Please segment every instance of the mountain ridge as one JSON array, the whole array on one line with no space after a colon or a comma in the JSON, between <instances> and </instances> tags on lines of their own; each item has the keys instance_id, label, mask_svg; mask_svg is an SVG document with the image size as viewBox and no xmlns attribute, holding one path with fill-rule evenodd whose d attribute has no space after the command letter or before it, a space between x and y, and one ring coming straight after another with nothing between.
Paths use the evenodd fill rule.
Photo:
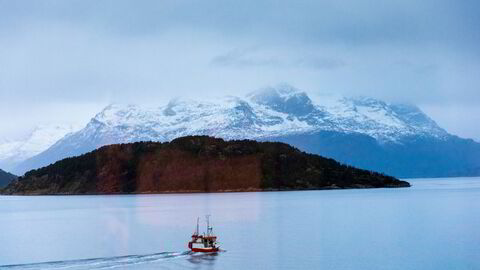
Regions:
<instances>
[{"instance_id":1,"label":"mountain ridge","mask_svg":"<svg viewBox=\"0 0 480 270\"><path fill-rule=\"evenodd\" d=\"M127 105L111 104L93 117L86 127L59 140L47 150L17 166L14 172L21 174L29 169L41 167L66 157L78 155L108 144L125 143L140 141L170 141L178 137L193 135L206 135L229 139L277 140L292 144L308 152L333 157L344 163L356 166L363 165L362 157L352 158L356 153L340 153L320 147L308 147L292 137L329 133L335 133L338 139L334 143L341 151L348 152L344 145L371 147L375 152L376 159L367 164L366 168L401 177L430 176L423 168L407 168L396 169L395 151L406 152L402 147L409 148L412 155L416 154L410 147L417 147L414 142L419 139L426 140L446 149L440 155L447 156L452 154L449 144L463 144L439 126L416 106L383 102L374 98L360 97L353 98L339 97L331 99L324 98L313 102L305 92L288 85L281 85L276 87L268 87L250 93L243 97L229 96L212 100L196 100L181 98L173 99L165 105L149 108L136 105ZM465 171L474 171L478 161L469 159L462 161L465 165ZM435 159L423 152L419 157L420 161L435 165ZM375 166L384 162L382 153L388 154L389 166ZM458 171L457 175L462 175L462 163L449 171ZM326 138L322 135L318 135L318 141ZM369 150L362 151L367 155ZM354 140L349 142L346 138Z\"/></svg>"}]
</instances>

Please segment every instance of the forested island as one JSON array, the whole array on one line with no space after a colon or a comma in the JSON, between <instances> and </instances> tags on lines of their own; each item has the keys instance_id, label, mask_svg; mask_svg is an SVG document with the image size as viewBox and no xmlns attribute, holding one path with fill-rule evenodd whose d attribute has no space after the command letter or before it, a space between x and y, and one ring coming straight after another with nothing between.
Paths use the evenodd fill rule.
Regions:
<instances>
[{"instance_id":1,"label":"forested island","mask_svg":"<svg viewBox=\"0 0 480 270\"><path fill-rule=\"evenodd\" d=\"M80 156L63 159L43 168L32 170L15 180L2 190L2 194L44 195L91 194L171 193L198 192L222 192L329 189L398 187L410 187L409 183L389 176L341 164L335 160L303 152L287 144L275 142L259 142L251 140L234 140L230 141L206 136L189 136L179 138L166 143L154 142L140 142L125 144L108 145Z\"/></svg>"}]
</instances>

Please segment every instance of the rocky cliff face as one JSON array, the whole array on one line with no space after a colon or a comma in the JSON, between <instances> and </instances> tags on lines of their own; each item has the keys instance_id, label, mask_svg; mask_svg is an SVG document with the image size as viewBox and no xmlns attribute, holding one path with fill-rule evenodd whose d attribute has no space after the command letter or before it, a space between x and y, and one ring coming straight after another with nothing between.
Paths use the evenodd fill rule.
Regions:
<instances>
[{"instance_id":1,"label":"rocky cliff face","mask_svg":"<svg viewBox=\"0 0 480 270\"><path fill-rule=\"evenodd\" d=\"M347 188L402 187L410 186L407 182L388 176L339 164L334 160L302 152L284 143L258 142L249 140L231 141L204 136L189 136L176 139L169 143L141 142L106 146L94 151L77 157L64 159L46 167L28 172L25 176L10 184L2 193L9 194L100 194L133 193L188 192L252 191L271 190L291 190Z\"/></svg>"}]
</instances>

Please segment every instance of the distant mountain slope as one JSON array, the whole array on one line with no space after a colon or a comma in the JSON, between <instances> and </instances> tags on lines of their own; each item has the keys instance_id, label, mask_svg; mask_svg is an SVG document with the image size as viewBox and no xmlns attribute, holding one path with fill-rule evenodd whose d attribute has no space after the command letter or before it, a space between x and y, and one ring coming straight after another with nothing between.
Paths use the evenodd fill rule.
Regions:
<instances>
[{"instance_id":1,"label":"distant mountain slope","mask_svg":"<svg viewBox=\"0 0 480 270\"><path fill-rule=\"evenodd\" d=\"M0 169L0 188L2 188L6 186L11 182L17 178L18 177L10 173L4 171Z\"/></svg>"},{"instance_id":2,"label":"distant mountain slope","mask_svg":"<svg viewBox=\"0 0 480 270\"><path fill-rule=\"evenodd\" d=\"M203 136L191 136L176 139L169 143L141 142L136 143L106 146L78 157L68 158L46 167L28 172L25 176L12 183L3 191L7 194L99 194L124 193L192 192L245 191L323 189L346 188L408 187L408 183L388 176L343 165L334 160L302 152L286 144L266 142L261 143L249 140L229 141Z\"/></svg>"},{"instance_id":3,"label":"distant mountain slope","mask_svg":"<svg viewBox=\"0 0 480 270\"><path fill-rule=\"evenodd\" d=\"M463 139L453 136L441 140L435 138L418 136L406 137L396 143L382 143L367 135L356 133L344 133L324 131L319 132L268 138L268 140L284 142L295 146L304 151L330 157L347 164L352 164L360 168L379 171L403 178L474 176L480 175L480 144L468 139Z\"/></svg>"},{"instance_id":4,"label":"distant mountain slope","mask_svg":"<svg viewBox=\"0 0 480 270\"><path fill-rule=\"evenodd\" d=\"M12 171L18 174L22 174L30 169L42 167L66 157L82 154L108 144L142 141L168 141L182 136L195 135L206 135L230 139L253 139L266 141L271 140L288 142L308 152L336 158L342 162L402 177L452 176L480 175L478 155L479 144L470 140L465 140L449 134L414 105L392 104L370 98L353 98L325 96L314 102L306 93L287 85L281 85L252 92L244 98L230 97L204 101L199 100L175 99L164 106L149 108L132 105L125 106L114 104L107 107L93 118L84 129L66 136L45 151L23 162Z\"/></svg>"},{"instance_id":5,"label":"distant mountain slope","mask_svg":"<svg viewBox=\"0 0 480 270\"><path fill-rule=\"evenodd\" d=\"M80 130L81 126L68 124L64 125L40 125L35 128L24 138L13 140L9 140L3 139L0 143L0 167L7 170L13 169L17 164L42 152L47 149L64 136L69 133Z\"/></svg>"}]
</instances>

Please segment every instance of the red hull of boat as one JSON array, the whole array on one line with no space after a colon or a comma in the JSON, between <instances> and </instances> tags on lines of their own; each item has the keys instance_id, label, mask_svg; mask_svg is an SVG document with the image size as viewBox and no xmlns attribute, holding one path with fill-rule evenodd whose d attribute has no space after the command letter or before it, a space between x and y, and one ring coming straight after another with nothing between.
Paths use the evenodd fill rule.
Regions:
<instances>
[{"instance_id":1,"label":"red hull of boat","mask_svg":"<svg viewBox=\"0 0 480 270\"><path fill-rule=\"evenodd\" d=\"M219 248L192 248L190 249L194 252L218 252L219 250Z\"/></svg>"}]
</instances>

